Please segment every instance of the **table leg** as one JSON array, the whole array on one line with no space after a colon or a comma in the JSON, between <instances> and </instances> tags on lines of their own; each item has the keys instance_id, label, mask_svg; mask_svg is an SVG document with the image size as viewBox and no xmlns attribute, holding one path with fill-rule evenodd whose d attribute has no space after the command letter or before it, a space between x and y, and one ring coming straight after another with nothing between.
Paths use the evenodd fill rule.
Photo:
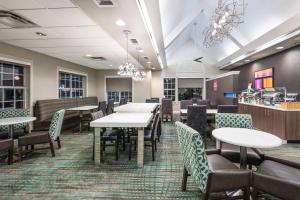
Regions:
<instances>
[{"instance_id":1,"label":"table leg","mask_svg":"<svg viewBox=\"0 0 300 200\"><path fill-rule=\"evenodd\" d=\"M9 131L8 129L9 135L10 136L8 137L13 138L13 125L9 125L8 127Z\"/></svg>"},{"instance_id":2,"label":"table leg","mask_svg":"<svg viewBox=\"0 0 300 200\"><path fill-rule=\"evenodd\" d=\"M241 145L240 150L240 168L242 169L246 169L247 167L247 147L242 147Z\"/></svg>"},{"instance_id":3,"label":"table leg","mask_svg":"<svg viewBox=\"0 0 300 200\"><path fill-rule=\"evenodd\" d=\"M82 131L82 123L83 111L80 111L80 116L79 114L80 119L79 128L79 133L83 132Z\"/></svg>"},{"instance_id":4,"label":"table leg","mask_svg":"<svg viewBox=\"0 0 300 200\"><path fill-rule=\"evenodd\" d=\"M101 152L100 154L101 145L100 147L101 143L100 141L101 135L101 128L94 128L94 142L93 140L94 144L93 143L94 151L93 149L94 160L95 164L98 164L98 166L101 162Z\"/></svg>"},{"instance_id":5,"label":"table leg","mask_svg":"<svg viewBox=\"0 0 300 200\"><path fill-rule=\"evenodd\" d=\"M144 129L142 128L138 128L138 145L137 160L138 167L142 168L144 164Z\"/></svg>"},{"instance_id":6,"label":"table leg","mask_svg":"<svg viewBox=\"0 0 300 200\"><path fill-rule=\"evenodd\" d=\"M218 140L216 140L216 149L220 149L221 147L221 142Z\"/></svg>"}]
</instances>

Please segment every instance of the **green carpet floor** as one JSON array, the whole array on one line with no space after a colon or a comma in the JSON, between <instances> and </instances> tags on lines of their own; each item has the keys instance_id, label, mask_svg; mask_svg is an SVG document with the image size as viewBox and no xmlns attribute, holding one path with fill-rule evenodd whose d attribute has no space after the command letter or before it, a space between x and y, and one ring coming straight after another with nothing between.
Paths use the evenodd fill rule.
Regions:
<instances>
[{"instance_id":1,"label":"green carpet floor","mask_svg":"<svg viewBox=\"0 0 300 200\"><path fill-rule=\"evenodd\" d=\"M92 153L92 133L77 134L65 133L62 136L62 149L56 149L56 157L52 158L49 150L36 151L28 156L20 163L15 163L9 166L4 163L0 163L0 199L32 199L41 199L45 200L50 199L141 199L199 199L200 195L199 191L191 178L189 178L187 192L181 192L180 190L182 163L174 127L170 122L163 125L163 134L156 155L156 161L151 161L151 148L146 148L145 155L145 165L143 169L138 169L136 163L136 152L134 152L132 161L128 161L128 155L127 151L121 153L119 162L114 160L114 152L112 147L108 147L105 156L105 163L100 166L95 166L91 159ZM300 144L289 144L267 152L269 154L300 162Z\"/></svg>"}]
</instances>

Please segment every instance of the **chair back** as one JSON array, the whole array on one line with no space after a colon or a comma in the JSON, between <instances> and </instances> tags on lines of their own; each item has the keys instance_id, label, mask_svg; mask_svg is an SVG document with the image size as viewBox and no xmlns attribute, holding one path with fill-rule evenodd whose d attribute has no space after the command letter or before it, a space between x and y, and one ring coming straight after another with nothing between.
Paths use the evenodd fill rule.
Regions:
<instances>
[{"instance_id":1,"label":"chair back","mask_svg":"<svg viewBox=\"0 0 300 200\"><path fill-rule=\"evenodd\" d=\"M125 98L121 98L120 101L119 105L123 105L127 103L125 103Z\"/></svg>"},{"instance_id":2,"label":"chair back","mask_svg":"<svg viewBox=\"0 0 300 200\"><path fill-rule=\"evenodd\" d=\"M187 109L188 106L193 104L192 100L181 100L180 103L180 109Z\"/></svg>"},{"instance_id":3,"label":"chair back","mask_svg":"<svg viewBox=\"0 0 300 200\"><path fill-rule=\"evenodd\" d=\"M107 116L109 114L111 114L113 113L114 105L114 101L115 100L112 99L108 100L108 102L106 112Z\"/></svg>"},{"instance_id":4,"label":"chair back","mask_svg":"<svg viewBox=\"0 0 300 200\"><path fill-rule=\"evenodd\" d=\"M209 172L207 156L204 148L204 144L202 138L199 133L195 130L182 123L177 121L175 124L179 142L181 153L182 153L184 166L188 172L194 179L196 183L200 189L202 193L205 193L208 179L208 174Z\"/></svg>"},{"instance_id":5,"label":"chair back","mask_svg":"<svg viewBox=\"0 0 300 200\"><path fill-rule=\"evenodd\" d=\"M98 105L98 111L102 111L102 112L105 116L106 112L106 108L107 104L106 106L106 101L100 101Z\"/></svg>"},{"instance_id":6,"label":"chair back","mask_svg":"<svg viewBox=\"0 0 300 200\"><path fill-rule=\"evenodd\" d=\"M152 142L155 138L156 133L157 135L157 129L159 117L159 115L157 112L154 117L154 120L151 127L151 136Z\"/></svg>"},{"instance_id":7,"label":"chair back","mask_svg":"<svg viewBox=\"0 0 300 200\"><path fill-rule=\"evenodd\" d=\"M159 103L160 102L160 98L156 97L152 97L151 99L153 102L154 103Z\"/></svg>"},{"instance_id":8,"label":"chair back","mask_svg":"<svg viewBox=\"0 0 300 200\"><path fill-rule=\"evenodd\" d=\"M4 118L21 117L26 117L30 116L30 110L28 109L15 109L9 108L11 109L1 109L0 112L0 118ZM23 129L27 127L28 123L22 123L20 124L16 124L14 125L14 129ZM0 126L0 131L8 131L8 126Z\"/></svg>"},{"instance_id":9,"label":"chair back","mask_svg":"<svg viewBox=\"0 0 300 200\"><path fill-rule=\"evenodd\" d=\"M94 120L96 120L100 118L104 117L104 115L102 111L100 110L101 111L97 111L90 114L91 115L91 119Z\"/></svg>"},{"instance_id":10,"label":"chair back","mask_svg":"<svg viewBox=\"0 0 300 200\"><path fill-rule=\"evenodd\" d=\"M172 100L170 99L162 99L162 103L161 107L162 115L169 114L173 115L171 114L173 114L173 109Z\"/></svg>"},{"instance_id":11,"label":"chair back","mask_svg":"<svg viewBox=\"0 0 300 200\"><path fill-rule=\"evenodd\" d=\"M252 129L253 127L252 123L252 119L251 115L247 114L242 114L224 113L217 113L215 117L216 123L216 128L230 127L231 128L245 128Z\"/></svg>"},{"instance_id":12,"label":"chair back","mask_svg":"<svg viewBox=\"0 0 300 200\"><path fill-rule=\"evenodd\" d=\"M61 129L63 122L65 111L63 108L62 110L56 111L53 116L50 124L49 131L49 135L52 140L56 140L60 135L61 131Z\"/></svg>"},{"instance_id":13,"label":"chair back","mask_svg":"<svg viewBox=\"0 0 300 200\"><path fill-rule=\"evenodd\" d=\"M147 99L146 98L145 103L156 103L156 100L154 99Z\"/></svg>"},{"instance_id":14,"label":"chair back","mask_svg":"<svg viewBox=\"0 0 300 200\"><path fill-rule=\"evenodd\" d=\"M128 102L128 97L126 95L124 99L124 104L127 104Z\"/></svg>"},{"instance_id":15,"label":"chair back","mask_svg":"<svg viewBox=\"0 0 300 200\"><path fill-rule=\"evenodd\" d=\"M218 111L218 113L238 113L238 106L236 105L218 105L217 109Z\"/></svg>"},{"instance_id":16,"label":"chair back","mask_svg":"<svg viewBox=\"0 0 300 200\"><path fill-rule=\"evenodd\" d=\"M195 130L201 134L205 134L205 133L207 126L207 121L206 106L202 105L204 106L195 105L197 106L188 106L187 119L187 125Z\"/></svg>"}]
</instances>

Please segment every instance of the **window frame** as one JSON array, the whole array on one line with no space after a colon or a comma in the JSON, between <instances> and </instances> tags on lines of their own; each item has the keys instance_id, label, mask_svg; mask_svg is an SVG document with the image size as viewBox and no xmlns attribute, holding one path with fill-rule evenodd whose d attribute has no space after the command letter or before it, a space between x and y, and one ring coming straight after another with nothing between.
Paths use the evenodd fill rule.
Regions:
<instances>
[{"instance_id":1,"label":"window frame","mask_svg":"<svg viewBox=\"0 0 300 200\"><path fill-rule=\"evenodd\" d=\"M122 93L126 93L131 94L127 96L128 98L127 97L128 102L132 102L132 91L127 90L125 91L107 91L106 93L107 97L107 101L111 99L114 99L114 103L115 102L119 103L121 98L124 98L124 94L123 96ZM115 98L110 97L113 96L108 93L113 93L118 94L117 96L119 97ZM119 100L117 102L116 98L117 99Z\"/></svg>"},{"instance_id":2,"label":"window frame","mask_svg":"<svg viewBox=\"0 0 300 200\"><path fill-rule=\"evenodd\" d=\"M177 87L177 78L175 77L164 77L163 80L163 94L164 98L167 98L172 100L173 101L177 101L177 91L176 93ZM167 79L172 79L171 83L169 83L167 88L164 86L166 86L165 81ZM167 93L167 95L165 95L165 93L166 91ZM170 92L171 94L168 94ZM171 85L170 87L168 86ZM173 94L171 93L175 93Z\"/></svg>"}]
</instances>

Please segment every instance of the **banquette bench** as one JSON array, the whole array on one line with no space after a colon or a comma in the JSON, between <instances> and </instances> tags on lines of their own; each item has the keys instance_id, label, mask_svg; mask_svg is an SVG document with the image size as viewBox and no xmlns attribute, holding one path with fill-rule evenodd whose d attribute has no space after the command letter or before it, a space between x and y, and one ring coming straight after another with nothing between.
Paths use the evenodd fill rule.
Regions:
<instances>
[{"instance_id":1,"label":"banquette bench","mask_svg":"<svg viewBox=\"0 0 300 200\"><path fill-rule=\"evenodd\" d=\"M76 107L88 105L98 105L98 101L97 97L83 97L85 98L67 99L60 99L40 100L36 101L35 105L34 106L34 115L37 119L34 123L34 129L43 129L50 126L49 125L52 117L55 112L62 109L66 109ZM64 129L66 129L74 127L74 126L78 125L79 117L79 113L77 112L66 112L64 117L63 128Z\"/></svg>"}]
</instances>

